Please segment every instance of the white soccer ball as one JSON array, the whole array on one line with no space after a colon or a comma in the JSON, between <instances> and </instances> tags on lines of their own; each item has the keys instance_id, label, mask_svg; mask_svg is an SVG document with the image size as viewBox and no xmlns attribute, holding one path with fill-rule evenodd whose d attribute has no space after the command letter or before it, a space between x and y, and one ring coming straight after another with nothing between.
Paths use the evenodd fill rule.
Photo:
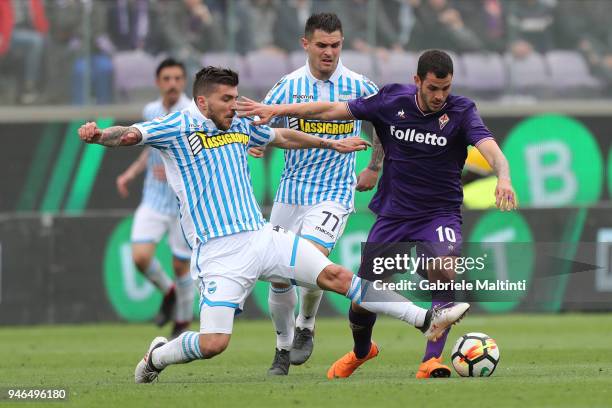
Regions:
<instances>
[{"instance_id":1,"label":"white soccer ball","mask_svg":"<svg viewBox=\"0 0 612 408\"><path fill-rule=\"evenodd\" d=\"M466 333L458 339L453 348L451 356L453 367L460 376L467 377L484 377L492 375L499 361L500 355L499 348L495 340L483 333L474 333Z\"/></svg>"}]
</instances>

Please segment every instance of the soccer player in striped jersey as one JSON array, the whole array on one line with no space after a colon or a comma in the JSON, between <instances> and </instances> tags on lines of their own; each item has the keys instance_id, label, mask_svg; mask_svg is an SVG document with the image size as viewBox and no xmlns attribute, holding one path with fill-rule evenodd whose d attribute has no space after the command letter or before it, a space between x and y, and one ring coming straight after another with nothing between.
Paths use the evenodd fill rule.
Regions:
<instances>
[{"instance_id":1,"label":"soccer player in striped jersey","mask_svg":"<svg viewBox=\"0 0 612 408\"><path fill-rule=\"evenodd\" d=\"M116 126L101 130L95 122L86 123L78 131L81 140L111 147L145 144L160 150L166 167L168 179L179 198L182 225L194 250L191 262L192 276L200 281L200 332L186 332L170 342L162 337L155 338L135 370L135 383L153 382L167 365L211 358L225 350L230 341L235 313L240 310L257 280L296 284L330 290L345 296L373 313L383 313L404 321L422 330L428 339L436 339L449 326L457 322L470 308L465 302L446 309L422 309L392 291L370 289L371 283L356 276L346 268L334 264L311 244L292 232L265 222L253 193L247 161L247 148L269 144L288 149L322 148L347 153L365 149L368 143L357 137L338 140L324 139L295 130L253 125L253 119L236 117L238 74L228 69L205 67L196 76L194 83L194 101L189 108L157 120L136 124L130 127Z\"/></svg>"},{"instance_id":2,"label":"soccer player in striped jersey","mask_svg":"<svg viewBox=\"0 0 612 408\"><path fill-rule=\"evenodd\" d=\"M331 151L311 149L307 150L285 150L285 164L270 217L270 223L288 229L313 243L327 257L342 234L349 215L353 210L355 188L357 181L355 173L355 153L344 155ZM344 101L370 95L378 91L377 86L364 76L354 72L343 65L340 58L343 42L343 33L341 21L337 15L332 13L311 14L305 25L304 36L300 41L307 55L306 65L283 77L269 92L262 103L269 104L296 103L316 101ZM313 350L314 340L315 317L323 294L322 290L303 287L299 288L301 300L297 320L293 314L298 298L295 286L270 285L268 302L277 337L275 354L269 375L288 375L290 363L298 366L308 360ZM279 118L284 127L295 129L326 139L336 140L361 135L361 120L332 121L308 120L293 118Z\"/></svg>"},{"instance_id":3,"label":"soccer player in striped jersey","mask_svg":"<svg viewBox=\"0 0 612 408\"><path fill-rule=\"evenodd\" d=\"M502 211L516 209L516 202L507 160L477 112L474 102L465 97L450 94L454 66L449 55L439 50L429 50L420 56L413 85L393 84L386 85L375 95L346 102L320 102L269 106L246 99L238 103L241 115L257 115L261 118L256 124L265 123L277 115L312 119L339 120L361 119L370 121L374 126L384 152L383 173L369 208L378 216L369 234L361 261L372 260L379 248L385 250L394 244L404 242L417 247L418 254L436 260L418 272L431 282L449 283L455 276L454 263L461 253L462 240L461 229L462 220L461 209L462 198L461 173L467 154L468 145L475 145L497 174L496 204ZM377 315L353 301L349 313L355 348L331 365L327 375L330 379L348 377L364 362L378 355L378 346L370 339ZM428 339L425 355L417 372L417 378L449 377L451 370L440 362L448 331L444 330L439 339ZM454 290L436 290L431 293L433 308L440 309L453 305ZM372 263L362 262L358 275L367 280L373 277Z\"/></svg>"},{"instance_id":4,"label":"soccer player in striped jersey","mask_svg":"<svg viewBox=\"0 0 612 408\"><path fill-rule=\"evenodd\" d=\"M115 180L120 196L127 197L129 183L146 169L142 200L135 214L131 234L133 259L137 269L147 277L164 295L160 310L155 320L160 327L174 319L172 338L177 336L188 328L193 319L193 309L194 291L193 282L189 274L189 265L191 250L183 234L179 223L177 196L167 182L163 161L158 150L146 147L135 162ZM156 70L156 84L160 93L160 98L146 105L143 111L143 120L148 121L187 108L191 101L184 93L186 74L184 65L171 58L161 61ZM155 257L156 246L166 233L173 256L172 262L175 275L174 283L166 274L161 264Z\"/></svg>"}]
</instances>

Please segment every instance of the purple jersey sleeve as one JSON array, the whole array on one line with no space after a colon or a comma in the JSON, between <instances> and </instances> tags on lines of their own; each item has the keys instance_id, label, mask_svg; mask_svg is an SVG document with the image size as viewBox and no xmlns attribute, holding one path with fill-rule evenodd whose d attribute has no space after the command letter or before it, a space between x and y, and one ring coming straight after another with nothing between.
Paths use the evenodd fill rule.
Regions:
<instances>
[{"instance_id":1,"label":"purple jersey sleeve","mask_svg":"<svg viewBox=\"0 0 612 408\"><path fill-rule=\"evenodd\" d=\"M489 139L493 139L493 135L485 125L477 111L475 106L473 106L464 114L466 115L463 124L463 131L465 136L466 142L470 145L476 146L483 141Z\"/></svg>"},{"instance_id":2,"label":"purple jersey sleeve","mask_svg":"<svg viewBox=\"0 0 612 408\"><path fill-rule=\"evenodd\" d=\"M348 108L355 119L364 120L372 122L376 121L378 117L378 113L383 101L383 88L379 92L363 97L348 101Z\"/></svg>"}]
</instances>

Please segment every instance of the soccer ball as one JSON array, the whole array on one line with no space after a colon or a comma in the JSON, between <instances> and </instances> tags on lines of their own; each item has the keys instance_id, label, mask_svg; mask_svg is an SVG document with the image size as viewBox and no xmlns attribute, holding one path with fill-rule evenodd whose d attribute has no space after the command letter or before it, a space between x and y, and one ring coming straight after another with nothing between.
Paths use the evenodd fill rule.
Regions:
<instances>
[{"instance_id":1,"label":"soccer ball","mask_svg":"<svg viewBox=\"0 0 612 408\"><path fill-rule=\"evenodd\" d=\"M495 340L485 334L473 332L465 334L458 339L453 348L451 357L453 366L459 375L465 377L483 377L492 375L499 361L500 356L500 352Z\"/></svg>"}]
</instances>

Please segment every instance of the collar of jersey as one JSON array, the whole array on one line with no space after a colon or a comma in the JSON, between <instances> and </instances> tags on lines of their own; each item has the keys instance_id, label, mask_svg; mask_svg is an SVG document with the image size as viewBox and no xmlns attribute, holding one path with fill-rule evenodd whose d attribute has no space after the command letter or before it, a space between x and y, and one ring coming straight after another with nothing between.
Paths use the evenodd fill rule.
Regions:
<instances>
[{"instance_id":1,"label":"collar of jersey","mask_svg":"<svg viewBox=\"0 0 612 408\"><path fill-rule=\"evenodd\" d=\"M342 63L341 59L339 59L338 64L334 72L330 78L326 81L318 79L313 75L310 69L308 59L305 65L305 69L308 79L316 83L317 82L325 83L326 82L331 82L335 84L341 75L344 70L344 67Z\"/></svg>"},{"instance_id":2,"label":"collar of jersey","mask_svg":"<svg viewBox=\"0 0 612 408\"><path fill-rule=\"evenodd\" d=\"M433 112L426 112L422 111L418 103L417 96L415 93L414 98L414 102L415 106L417 109L422 115L423 116L428 116L442 112L446 107L447 106L447 102L445 102L441 108L437 111Z\"/></svg>"}]
</instances>

